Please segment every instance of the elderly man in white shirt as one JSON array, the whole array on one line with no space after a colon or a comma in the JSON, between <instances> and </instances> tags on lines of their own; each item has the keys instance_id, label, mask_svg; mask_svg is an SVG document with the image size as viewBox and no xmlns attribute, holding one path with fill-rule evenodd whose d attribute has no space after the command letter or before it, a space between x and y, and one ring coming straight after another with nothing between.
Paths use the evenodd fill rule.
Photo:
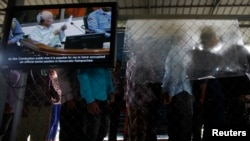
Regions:
<instances>
[{"instance_id":1,"label":"elderly man in white shirt","mask_svg":"<svg viewBox=\"0 0 250 141\"><path fill-rule=\"evenodd\" d=\"M59 29L53 25L54 20L53 19L53 14L49 11L44 10L37 15L37 20L38 24L32 31L29 36L30 39L37 41L49 46L54 47L60 47L62 41L65 36L64 30L68 29L67 28L66 24L62 25Z\"/></svg>"}]
</instances>

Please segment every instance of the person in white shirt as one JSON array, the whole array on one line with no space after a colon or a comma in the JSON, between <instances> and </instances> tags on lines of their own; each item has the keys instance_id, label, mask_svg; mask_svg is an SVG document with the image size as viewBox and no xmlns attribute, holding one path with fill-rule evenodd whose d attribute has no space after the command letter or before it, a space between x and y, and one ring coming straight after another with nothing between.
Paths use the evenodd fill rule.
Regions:
<instances>
[{"instance_id":1,"label":"person in white shirt","mask_svg":"<svg viewBox=\"0 0 250 141\"><path fill-rule=\"evenodd\" d=\"M64 24L59 28L53 25L54 20L53 19L53 14L49 11L43 10L45 11L41 11L37 16L37 20L38 24L32 31L29 36L30 39L34 40L49 46L54 47L60 47L62 41L65 36L64 30L68 29L67 28L66 24Z\"/></svg>"}]
</instances>

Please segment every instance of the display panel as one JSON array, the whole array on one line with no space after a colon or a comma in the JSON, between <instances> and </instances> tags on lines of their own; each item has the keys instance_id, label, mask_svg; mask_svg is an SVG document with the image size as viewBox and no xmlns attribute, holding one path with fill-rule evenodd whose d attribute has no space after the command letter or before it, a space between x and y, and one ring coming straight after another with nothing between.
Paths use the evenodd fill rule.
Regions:
<instances>
[{"instance_id":1,"label":"display panel","mask_svg":"<svg viewBox=\"0 0 250 141\"><path fill-rule=\"evenodd\" d=\"M4 33L1 46L0 54L1 60L0 59L1 69L9 69L20 68L22 69L38 67L42 68L61 67L74 67L78 68L87 67L113 67L115 62L116 42L116 31L117 9L117 2L106 2L104 3L87 3L69 4L55 5L23 6L9 7L6 14L4 26ZM15 27L14 19L20 23L23 38L12 44L9 44L10 38L14 36L13 32ZM51 13L53 17L52 25L54 30L42 26L42 23L47 22L46 12ZM106 17L97 15L96 13L90 17L90 14L99 10L99 14L101 10ZM50 39L55 40L56 38L60 39L59 45L52 41L49 42ZM51 30L52 35L44 34L45 30ZM43 29L38 31L33 30L38 26ZM104 8L111 8L111 11L105 11ZM95 27L97 24L103 27ZM35 37L34 32L38 32ZM108 21L110 24L104 23ZM42 37L38 37L40 33Z\"/></svg>"}]
</instances>

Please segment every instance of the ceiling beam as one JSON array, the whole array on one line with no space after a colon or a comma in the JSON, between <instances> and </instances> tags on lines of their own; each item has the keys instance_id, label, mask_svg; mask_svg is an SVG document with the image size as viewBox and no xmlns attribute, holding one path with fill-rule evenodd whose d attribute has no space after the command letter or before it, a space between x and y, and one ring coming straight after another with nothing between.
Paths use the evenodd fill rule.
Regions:
<instances>
[{"instance_id":1,"label":"ceiling beam","mask_svg":"<svg viewBox=\"0 0 250 141\"><path fill-rule=\"evenodd\" d=\"M250 28L250 24L239 24L239 27L242 28Z\"/></svg>"},{"instance_id":2,"label":"ceiling beam","mask_svg":"<svg viewBox=\"0 0 250 141\"><path fill-rule=\"evenodd\" d=\"M241 21L250 21L250 15L174 15L176 14L171 15L165 14L167 15L120 15L118 18L118 20L122 20L135 19L237 19Z\"/></svg>"},{"instance_id":3,"label":"ceiling beam","mask_svg":"<svg viewBox=\"0 0 250 141\"><path fill-rule=\"evenodd\" d=\"M148 0L147 4L148 2L148 14L150 14L151 8L151 2L150 4L151 0Z\"/></svg>"},{"instance_id":4,"label":"ceiling beam","mask_svg":"<svg viewBox=\"0 0 250 141\"><path fill-rule=\"evenodd\" d=\"M8 1L6 0L1 0L6 4L8 4Z\"/></svg>"},{"instance_id":5,"label":"ceiling beam","mask_svg":"<svg viewBox=\"0 0 250 141\"><path fill-rule=\"evenodd\" d=\"M170 5L158 6L156 5L153 8L213 8L217 5ZM219 5L218 4L217 8L220 7L230 7L228 8L237 7L246 7L246 8L250 7L250 4L243 4L231 5L223 4L225 5L220 5L220 3L218 3ZM148 7L149 6L145 7L147 6L142 7L144 6L140 6L126 7L127 6L121 7L120 5L119 9L136 9L134 8L139 9L147 9ZM151 8L153 7L149 7Z\"/></svg>"},{"instance_id":6,"label":"ceiling beam","mask_svg":"<svg viewBox=\"0 0 250 141\"><path fill-rule=\"evenodd\" d=\"M214 0L213 4L211 5L215 5L211 8L211 10L209 14L212 15L216 12L215 11L219 6L221 2L221 0Z\"/></svg>"},{"instance_id":7,"label":"ceiling beam","mask_svg":"<svg viewBox=\"0 0 250 141\"><path fill-rule=\"evenodd\" d=\"M16 0L16 5L20 5L20 6L24 5L24 1L26 0Z\"/></svg>"}]
</instances>

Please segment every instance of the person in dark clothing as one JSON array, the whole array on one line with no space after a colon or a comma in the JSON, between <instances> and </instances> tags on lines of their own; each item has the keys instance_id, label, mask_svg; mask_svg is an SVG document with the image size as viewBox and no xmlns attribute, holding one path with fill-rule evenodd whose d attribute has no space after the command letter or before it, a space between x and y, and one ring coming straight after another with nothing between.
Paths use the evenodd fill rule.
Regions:
<instances>
[{"instance_id":1,"label":"person in dark clothing","mask_svg":"<svg viewBox=\"0 0 250 141\"><path fill-rule=\"evenodd\" d=\"M5 103L3 116L2 123L0 127L0 140L3 141L10 141L12 126L13 126L14 114L15 114L18 97L18 91L20 87L20 79L21 75L20 71L14 70L10 70L9 75L8 73L9 80L8 84L9 84L8 88L7 99Z\"/></svg>"},{"instance_id":2,"label":"person in dark clothing","mask_svg":"<svg viewBox=\"0 0 250 141\"><path fill-rule=\"evenodd\" d=\"M122 65L120 60L117 60L116 63L116 65L112 72L112 78L114 85L114 92L115 100L114 102L110 104L111 109L110 116L110 123L109 136L108 134L109 141L117 141L117 133L119 125L120 119L120 114L122 109L125 108L124 93L124 85L123 80L121 77L121 73L120 68L121 70L121 65Z\"/></svg>"},{"instance_id":3,"label":"person in dark clothing","mask_svg":"<svg viewBox=\"0 0 250 141\"><path fill-rule=\"evenodd\" d=\"M220 79L215 78L216 73L216 69L220 64L220 60L222 60L218 54L213 53L213 49L217 46L219 42L215 33L211 27L202 27L200 38L203 50L194 52L193 57L195 71L199 70L198 75L200 77L196 82L196 88L195 93L196 91L195 101L193 121L193 137L195 141L201 141L201 135L202 125L204 125L203 138L204 141L207 141L211 135L211 129L221 126L225 123L224 118L225 107L224 104L224 93L222 85L219 80ZM210 75L214 77L213 79L206 78L202 78ZM200 62L194 62L198 60Z\"/></svg>"},{"instance_id":4,"label":"person in dark clothing","mask_svg":"<svg viewBox=\"0 0 250 141\"><path fill-rule=\"evenodd\" d=\"M195 80L194 82L193 80L193 87L192 85L194 98L195 99L193 103L193 115L192 122L193 120L192 125L192 140L195 141L201 141L202 139L202 127L204 123L204 115L203 115L204 113L202 105L200 101L199 101L201 93L200 95L200 81Z\"/></svg>"},{"instance_id":5,"label":"person in dark clothing","mask_svg":"<svg viewBox=\"0 0 250 141\"><path fill-rule=\"evenodd\" d=\"M85 138L82 127L83 127L83 122L82 122L84 110L84 105L82 100L80 100L79 84L77 78L76 74L76 70L72 69L56 69L61 86L62 94L61 99L62 103L60 117L60 123L59 140L61 141L78 140L82 140Z\"/></svg>"},{"instance_id":6,"label":"person in dark clothing","mask_svg":"<svg viewBox=\"0 0 250 141\"><path fill-rule=\"evenodd\" d=\"M84 115L82 120L84 124L84 133L86 133L88 141L103 141L104 137L107 135L109 126L110 118L110 103L114 102L114 90L111 73L109 68L97 67L99 68L87 68L79 69L77 72L77 77L79 81L81 98L85 101L85 106L86 110L82 112L84 113Z\"/></svg>"},{"instance_id":7,"label":"person in dark clothing","mask_svg":"<svg viewBox=\"0 0 250 141\"><path fill-rule=\"evenodd\" d=\"M225 99L226 113L225 117L226 123L226 125L233 127L235 127L246 126L249 119L247 119L245 111L247 109L246 104L248 102L247 98L250 93L250 87L249 89L250 83L250 82L249 78L245 75L243 76L237 76L233 77L223 78L220 80L222 83L225 91L225 95L226 101Z\"/></svg>"},{"instance_id":8,"label":"person in dark clothing","mask_svg":"<svg viewBox=\"0 0 250 141\"><path fill-rule=\"evenodd\" d=\"M23 109L23 113L18 126L17 136L17 140L20 141L26 141L29 136L31 140L42 141L46 140L50 120L51 108L51 97L48 92L48 88L49 78L48 76L43 70L39 69L32 69L29 73L27 80L26 90L25 93L25 98L23 99L18 99L20 100L24 100Z\"/></svg>"},{"instance_id":9,"label":"person in dark clothing","mask_svg":"<svg viewBox=\"0 0 250 141\"><path fill-rule=\"evenodd\" d=\"M7 75L8 79L7 98L5 102L3 117L0 128L0 137L1 141L9 141L11 136L11 132L14 119L14 114L16 110L16 107L18 99L19 90L21 85L20 80L21 75L22 75L20 70L9 70ZM12 20L10 32L8 40L7 45L8 50L7 55L16 55L17 52L21 51L20 42L19 42L23 37L24 33L20 24L15 17Z\"/></svg>"}]
</instances>

